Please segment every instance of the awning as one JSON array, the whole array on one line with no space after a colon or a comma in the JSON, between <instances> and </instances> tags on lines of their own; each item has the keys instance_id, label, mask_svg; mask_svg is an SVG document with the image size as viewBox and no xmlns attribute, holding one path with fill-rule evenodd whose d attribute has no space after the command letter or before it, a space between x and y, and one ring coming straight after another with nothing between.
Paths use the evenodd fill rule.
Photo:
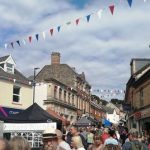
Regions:
<instances>
[{"instance_id":1,"label":"awning","mask_svg":"<svg viewBox=\"0 0 150 150\"><path fill-rule=\"evenodd\" d=\"M54 111L49 108L46 110L50 115L51 115L55 117L56 118L60 119L61 120L63 125L70 125L70 121L69 121L63 117L58 114L58 113Z\"/></svg>"},{"instance_id":2,"label":"awning","mask_svg":"<svg viewBox=\"0 0 150 150\"><path fill-rule=\"evenodd\" d=\"M106 127L110 127L112 124L109 120L105 119L104 118L102 124Z\"/></svg>"}]
</instances>

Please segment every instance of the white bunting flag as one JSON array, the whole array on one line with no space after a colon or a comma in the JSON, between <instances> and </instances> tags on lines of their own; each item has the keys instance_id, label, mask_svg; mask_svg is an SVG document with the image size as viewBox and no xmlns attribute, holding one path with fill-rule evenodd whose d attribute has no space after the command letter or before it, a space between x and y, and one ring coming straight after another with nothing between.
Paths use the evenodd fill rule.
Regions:
<instances>
[{"instance_id":1,"label":"white bunting flag","mask_svg":"<svg viewBox=\"0 0 150 150\"><path fill-rule=\"evenodd\" d=\"M7 49L8 44L3 45L5 46L5 49Z\"/></svg>"},{"instance_id":2,"label":"white bunting flag","mask_svg":"<svg viewBox=\"0 0 150 150\"><path fill-rule=\"evenodd\" d=\"M102 14L103 10L101 8L97 13L99 19L103 18L102 17Z\"/></svg>"},{"instance_id":3,"label":"white bunting flag","mask_svg":"<svg viewBox=\"0 0 150 150\"><path fill-rule=\"evenodd\" d=\"M46 35L45 37L45 32L42 32L43 37L44 41L45 39Z\"/></svg>"},{"instance_id":4,"label":"white bunting flag","mask_svg":"<svg viewBox=\"0 0 150 150\"><path fill-rule=\"evenodd\" d=\"M25 46L26 44L26 42L24 38L22 41Z\"/></svg>"}]
</instances>

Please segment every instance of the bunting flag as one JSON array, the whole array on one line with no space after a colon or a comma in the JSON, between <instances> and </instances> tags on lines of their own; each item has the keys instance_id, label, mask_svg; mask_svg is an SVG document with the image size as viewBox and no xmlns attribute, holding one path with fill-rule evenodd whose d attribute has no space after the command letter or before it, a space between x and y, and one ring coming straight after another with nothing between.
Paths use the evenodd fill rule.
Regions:
<instances>
[{"instance_id":1,"label":"bunting flag","mask_svg":"<svg viewBox=\"0 0 150 150\"><path fill-rule=\"evenodd\" d=\"M26 42L24 38L22 41L25 46Z\"/></svg>"},{"instance_id":2,"label":"bunting flag","mask_svg":"<svg viewBox=\"0 0 150 150\"><path fill-rule=\"evenodd\" d=\"M86 18L87 18L87 22L89 22L91 15L87 15Z\"/></svg>"},{"instance_id":3,"label":"bunting flag","mask_svg":"<svg viewBox=\"0 0 150 150\"><path fill-rule=\"evenodd\" d=\"M112 6L109 6L109 8L111 12L112 16L114 12L114 5L110 5Z\"/></svg>"},{"instance_id":4,"label":"bunting flag","mask_svg":"<svg viewBox=\"0 0 150 150\"><path fill-rule=\"evenodd\" d=\"M132 6L132 0L127 0L130 7Z\"/></svg>"},{"instance_id":5,"label":"bunting flag","mask_svg":"<svg viewBox=\"0 0 150 150\"><path fill-rule=\"evenodd\" d=\"M42 32L43 38L45 41L46 36L44 31Z\"/></svg>"},{"instance_id":6,"label":"bunting flag","mask_svg":"<svg viewBox=\"0 0 150 150\"><path fill-rule=\"evenodd\" d=\"M35 35L37 42L39 39L40 34L35 34L34 36L29 36L28 39L31 44L32 40L32 37L34 37ZM101 19L103 10L101 8L100 10L96 12L99 19ZM110 5L109 8L112 15L114 14L115 5L114 7L114 5ZM20 41L23 41L21 42L25 45L26 44L26 40L25 40L26 38L22 40L16 40L18 41L16 41L19 46L21 46L21 45ZM4 43L5 49L10 45L11 45L13 49L14 47L14 43L12 42L8 43L9 44L5 43L5 45ZM89 23L92 14L94 13L92 13L86 16L87 23L88 21ZM76 27L78 24L79 26L80 19L81 19L83 18L79 18L75 20ZM132 5L132 0L127 0L128 3L131 8ZM49 31L52 37L54 30L55 29L49 29ZM46 36L45 31L42 32L43 37L44 41ZM60 32L60 28L63 26L57 26L57 31ZM70 21L65 24L69 25L73 22ZM145 3L147 0L144 0Z\"/></svg>"},{"instance_id":7,"label":"bunting flag","mask_svg":"<svg viewBox=\"0 0 150 150\"><path fill-rule=\"evenodd\" d=\"M16 41L19 46L20 46L20 41L18 41L20 40Z\"/></svg>"},{"instance_id":8,"label":"bunting flag","mask_svg":"<svg viewBox=\"0 0 150 150\"><path fill-rule=\"evenodd\" d=\"M32 36L29 36L29 41L31 44L32 38Z\"/></svg>"},{"instance_id":9,"label":"bunting flag","mask_svg":"<svg viewBox=\"0 0 150 150\"><path fill-rule=\"evenodd\" d=\"M61 26L58 26L57 29L58 33L60 30Z\"/></svg>"},{"instance_id":10,"label":"bunting flag","mask_svg":"<svg viewBox=\"0 0 150 150\"><path fill-rule=\"evenodd\" d=\"M113 94L124 94L125 92L125 90L120 89L122 90L118 89L94 89L93 92L96 92L108 94L110 93Z\"/></svg>"},{"instance_id":11,"label":"bunting flag","mask_svg":"<svg viewBox=\"0 0 150 150\"><path fill-rule=\"evenodd\" d=\"M11 42L11 45L13 49L14 47L13 42Z\"/></svg>"},{"instance_id":12,"label":"bunting flag","mask_svg":"<svg viewBox=\"0 0 150 150\"><path fill-rule=\"evenodd\" d=\"M7 49L8 45L9 44L4 44L5 49Z\"/></svg>"},{"instance_id":13,"label":"bunting flag","mask_svg":"<svg viewBox=\"0 0 150 150\"><path fill-rule=\"evenodd\" d=\"M39 34L38 34L35 35L37 40L38 42Z\"/></svg>"},{"instance_id":14,"label":"bunting flag","mask_svg":"<svg viewBox=\"0 0 150 150\"><path fill-rule=\"evenodd\" d=\"M76 25L80 24L79 23L79 20L81 19L76 19Z\"/></svg>"},{"instance_id":15,"label":"bunting flag","mask_svg":"<svg viewBox=\"0 0 150 150\"><path fill-rule=\"evenodd\" d=\"M103 10L101 8L97 13L99 19L103 18L102 17L102 14Z\"/></svg>"},{"instance_id":16,"label":"bunting flag","mask_svg":"<svg viewBox=\"0 0 150 150\"><path fill-rule=\"evenodd\" d=\"M50 29L50 33L52 37L53 34L53 29Z\"/></svg>"}]
</instances>

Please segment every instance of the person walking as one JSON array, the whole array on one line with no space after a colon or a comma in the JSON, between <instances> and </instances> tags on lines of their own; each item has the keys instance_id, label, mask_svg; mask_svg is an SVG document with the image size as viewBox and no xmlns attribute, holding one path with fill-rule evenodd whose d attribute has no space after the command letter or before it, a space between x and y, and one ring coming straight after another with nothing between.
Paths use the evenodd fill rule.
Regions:
<instances>
[{"instance_id":1,"label":"person walking","mask_svg":"<svg viewBox=\"0 0 150 150\"><path fill-rule=\"evenodd\" d=\"M31 150L31 147L28 141L24 138L20 136L15 136L11 139L10 140L9 142L10 150Z\"/></svg>"},{"instance_id":2,"label":"person walking","mask_svg":"<svg viewBox=\"0 0 150 150\"><path fill-rule=\"evenodd\" d=\"M43 133L43 150L71 150L71 149L68 143L65 142L62 138L62 132L60 130L51 128L47 128Z\"/></svg>"},{"instance_id":3,"label":"person walking","mask_svg":"<svg viewBox=\"0 0 150 150\"><path fill-rule=\"evenodd\" d=\"M10 150L9 146L8 141L2 138L0 138L0 150Z\"/></svg>"},{"instance_id":4,"label":"person walking","mask_svg":"<svg viewBox=\"0 0 150 150\"><path fill-rule=\"evenodd\" d=\"M124 143L122 147L122 150L134 150L132 149L138 150L139 149L148 150L148 146L138 140L138 134L139 134L137 130L138 129L133 128L131 130L130 128L128 139L129 137L129 141Z\"/></svg>"}]
</instances>

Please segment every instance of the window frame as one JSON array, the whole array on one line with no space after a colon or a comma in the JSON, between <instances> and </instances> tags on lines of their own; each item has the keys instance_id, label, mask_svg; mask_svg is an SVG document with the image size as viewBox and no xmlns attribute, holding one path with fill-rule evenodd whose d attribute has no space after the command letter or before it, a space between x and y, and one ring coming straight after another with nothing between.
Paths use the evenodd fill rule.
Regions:
<instances>
[{"instance_id":1,"label":"window frame","mask_svg":"<svg viewBox=\"0 0 150 150\"><path fill-rule=\"evenodd\" d=\"M14 85L13 88L13 97L12 102L15 103L20 103L21 101L21 87L19 86ZM15 88L18 89L19 89L19 93L14 93ZM15 100L13 99L15 99L14 96L19 98L18 99L17 101Z\"/></svg>"}]
</instances>

